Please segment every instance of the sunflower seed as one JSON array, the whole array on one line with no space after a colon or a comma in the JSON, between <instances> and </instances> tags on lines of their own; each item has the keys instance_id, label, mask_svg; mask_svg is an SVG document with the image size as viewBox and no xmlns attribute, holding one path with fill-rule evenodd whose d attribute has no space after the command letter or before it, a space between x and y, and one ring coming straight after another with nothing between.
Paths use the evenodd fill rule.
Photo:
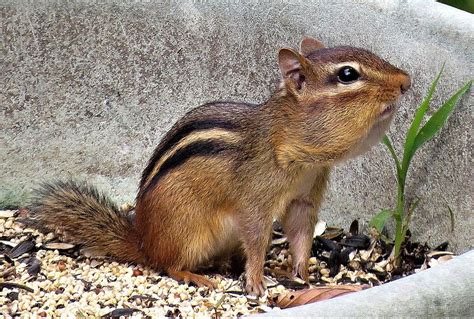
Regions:
<instances>
[{"instance_id":1,"label":"sunflower seed","mask_svg":"<svg viewBox=\"0 0 474 319\"><path fill-rule=\"evenodd\" d=\"M361 249L366 249L369 247L370 243L370 239L368 236L364 235L354 235L341 240L341 244L345 246L353 247Z\"/></svg>"},{"instance_id":2,"label":"sunflower seed","mask_svg":"<svg viewBox=\"0 0 474 319\"><path fill-rule=\"evenodd\" d=\"M357 219L355 219L351 224L349 229L349 233L353 236L358 235L359 231L359 223Z\"/></svg>"},{"instance_id":3,"label":"sunflower seed","mask_svg":"<svg viewBox=\"0 0 474 319\"><path fill-rule=\"evenodd\" d=\"M36 276L41 270L41 264L40 260L34 257L32 257L26 262L29 267L28 267L27 271L30 276Z\"/></svg>"},{"instance_id":4,"label":"sunflower seed","mask_svg":"<svg viewBox=\"0 0 474 319\"><path fill-rule=\"evenodd\" d=\"M314 230L313 237L314 238L321 235L325 232L327 225L327 223L325 221L319 220L316 225Z\"/></svg>"},{"instance_id":5,"label":"sunflower seed","mask_svg":"<svg viewBox=\"0 0 474 319\"><path fill-rule=\"evenodd\" d=\"M104 315L100 318L118 318L122 316L130 316L134 314L135 312L139 312L142 313L142 311L138 309L134 308L118 308L120 309L116 309L111 312Z\"/></svg>"},{"instance_id":6,"label":"sunflower seed","mask_svg":"<svg viewBox=\"0 0 474 319\"><path fill-rule=\"evenodd\" d=\"M42 248L50 250L67 250L75 248L75 245L67 243L59 242L51 242L43 245Z\"/></svg>"},{"instance_id":7,"label":"sunflower seed","mask_svg":"<svg viewBox=\"0 0 474 319\"><path fill-rule=\"evenodd\" d=\"M35 248L36 242L32 239L30 238L23 241L18 244L7 253L8 257L12 258L13 259L17 258L22 255L31 251Z\"/></svg>"},{"instance_id":8,"label":"sunflower seed","mask_svg":"<svg viewBox=\"0 0 474 319\"><path fill-rule=\"evenodd\" d=\"M436 256L451 255L455 255L451 252L445 251L432 251L426 255L427 257L431 258Z\"/></svg>"}]
</instances>

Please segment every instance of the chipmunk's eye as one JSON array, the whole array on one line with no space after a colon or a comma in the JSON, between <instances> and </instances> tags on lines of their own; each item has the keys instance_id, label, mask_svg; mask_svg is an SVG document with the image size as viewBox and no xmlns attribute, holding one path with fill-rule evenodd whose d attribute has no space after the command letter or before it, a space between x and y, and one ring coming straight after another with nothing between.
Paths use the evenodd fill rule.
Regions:
<instances>
[{"instance_id":1,"label":"chipmunk's eye","mask_svg":"<svg viewBox=\"0 0 474 319\"><path fill-rule=\"evenodd\" d=\"M340 83L344 84L348 84L353 82L359 79L360 75L357 71L357 70L350 66L344 66L338 71L337 78Z\"/></svg>"}]
</instances>

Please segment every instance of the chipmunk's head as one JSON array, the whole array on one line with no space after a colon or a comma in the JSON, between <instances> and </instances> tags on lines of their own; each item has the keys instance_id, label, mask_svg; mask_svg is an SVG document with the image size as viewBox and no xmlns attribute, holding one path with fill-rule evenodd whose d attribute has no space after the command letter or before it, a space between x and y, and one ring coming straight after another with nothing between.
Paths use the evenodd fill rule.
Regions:
<instances>
[{"instance_id":1,"label":"chipmunk's head","mask_svg":"<svg viewBox=\"0 0 474 319\"><path fill-rule=\"evenodd\" d=\"M303 141L301 152L310 154L316 162L334 162L363 153L373 145L379 142L395 113L397 99L411 87L410 78L407 73L385 61L367 50L345 46L341 47L326 48L317 40L306 38L301 43L299 52L284 48L279 51L278 62L282 75L282 81L277 95L287 101L281 111L288 122L283 126L290 126L289 134L280 138L282 143L286 144L283 140Z\"/></svg>"}]
</instances>

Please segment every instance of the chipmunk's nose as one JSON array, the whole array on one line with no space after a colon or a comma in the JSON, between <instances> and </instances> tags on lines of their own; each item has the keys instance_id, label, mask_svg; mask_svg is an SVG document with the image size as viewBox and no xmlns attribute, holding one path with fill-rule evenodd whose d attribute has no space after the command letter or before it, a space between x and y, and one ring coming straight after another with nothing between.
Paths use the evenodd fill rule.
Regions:
<instances>
[{"instance_id":1,"label":"chipmunk's nose","mask_svg":"<svg viewBox=\"0 0 474 319\"><path fill-rule=\"evenodd\" d=\"M403 74L401 78L401 82L400 87L401 94L404 94L411 86L411 80L409 75Z\"/></svg>"}]
</instances>

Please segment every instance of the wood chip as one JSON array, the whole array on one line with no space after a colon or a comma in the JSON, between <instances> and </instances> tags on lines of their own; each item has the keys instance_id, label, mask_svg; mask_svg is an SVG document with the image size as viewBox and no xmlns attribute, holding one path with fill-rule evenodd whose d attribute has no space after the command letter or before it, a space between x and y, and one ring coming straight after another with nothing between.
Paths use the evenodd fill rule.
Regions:
<instances>
[{"instance_id":1,"label":"wood chip","mask_svg":"<svg viewBox=\"0 0 474 319\"><path fill-rule=\"evenodd\" d=\"M440 264L444 263L454 258L452 255L445 255L443 256L442 256L437 259Z\"/></svg>"}]
</instances>

